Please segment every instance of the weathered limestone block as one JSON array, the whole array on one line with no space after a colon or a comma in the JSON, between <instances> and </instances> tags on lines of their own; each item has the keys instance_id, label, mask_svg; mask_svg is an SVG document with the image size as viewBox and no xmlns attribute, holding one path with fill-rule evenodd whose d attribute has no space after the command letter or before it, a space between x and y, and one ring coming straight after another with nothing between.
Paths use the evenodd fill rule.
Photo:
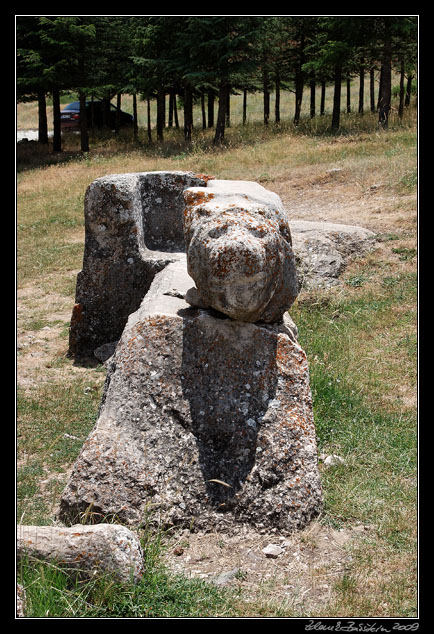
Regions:
<instances>
[{"instance_id":1,"label":"weathered limestone block","mask_svg":"<svg viewBox=\"0 0 434 634\"><path fill-rule=\"evenodd\" d=\"M69 353L76 357L92 355L93 351L102 345L119 339L129 315L138 308L156 273L178 257L185 250L183 232L184 189L193 186L205 186L207 178L188 172L163 172L159 171L105 176L94 181L86 191L84 208L85 218L85 247L82 271L78 274L75 304L71 320L70 330Z\"/></svg>"},{"instance_id":2,"label":"weathered limestone block","mask_svg":"<svg viewBox=\"0 0 434 634\"><path fill-rule=\"evenodd\" d=\"M355 257L366 255L376 246L376 237L373 232L365 228L358 226L325 222L298 220L291 220L291 230L293 241L293 249L296 256L299 285L306 289L325 288L339 284L339 278L349 262Z\"/></svg>"},{"instance_id":3,"label":"weathered limestone block","mask_svg":"<svg viewBox=\"0 0 434 634\"><path fill-rule=\"evenodd\" d=\"M199 296L189 295L186 299L197 305L210 306L239 321L255 322L260 320L268 323L280 321L295 299L298 293L295 260L291 245L291 235L285 211L278 195L253 182L239 181L213 180L205 187L191 187L184 192L186 203L184 230L189 273L195 282Z\"/></svg>"},{"instance_id":4,"label":"weathered limestone block","mask_svg":"<svg viewBox=\"0 0 434 634\"><path fill-rule=\"evenodd\" d=\"M80 514L90 506L95 517L117 516L122 522L137 524L150 520L192 528L234 531L244 523L261 530L276 528L286 533L302 527L320 510L322 501L307 360L294 335L292 322L286 318L273 324L236 321L213 309L205 310L189 306L183 298L194 283L187 273L185 255L157 274L141 306L129 319L114 354L108 363L108 372L97 423L84 445L61 498L60 517L64 523L76 522Z\"/></svg>"},{"instance_id":5,"label":"weathered limestone block","mask_svg":"<svg viewBox=\"0 0 434 634\"><path fill-rule=\"evenodd\" d=\"M17 557L25 555L39 559L54 561L76 571L81 576L87 577L92 576L95 572L112 574L116 580L123 583L138 582L144 574L143 555L139 539L136 534L126 527L119 525L101 523L94 525L85 525L79 524L69 527L39 526L27 526L21 525L17 527Z\"/></svg>"}]
</instances>

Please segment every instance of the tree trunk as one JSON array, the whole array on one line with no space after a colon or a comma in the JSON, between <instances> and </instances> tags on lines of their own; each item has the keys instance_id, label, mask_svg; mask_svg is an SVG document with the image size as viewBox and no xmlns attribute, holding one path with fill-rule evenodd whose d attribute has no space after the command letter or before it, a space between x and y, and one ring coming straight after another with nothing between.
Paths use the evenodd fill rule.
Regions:
<instances>
[{"instance_id":1,"label":"tree trunk","mask_svg":"<svg viewBox=\"0 0 434 634\"><path fill-rule=\"evenodd\" d=\"M409 108L410 103L411 93L411 86L414 75L410 74L409 74L407 78L406 94L405 99L405 106Z\"/></svg>"},{"instance_id":2,"label":"tree trunk","mask_svg":"<svg viewBox=\"0 0 434 634\"><path fill-rule=\"evenodd\" d=\"M231 91L229 85L228 86L226 101L226 126L229 127L230 127L231 123L230 118L230 95Z\"/></svg>"},{"instance_id":3,"label":"tree trunk","mask_svg":"<svg viewBox=\"0 0 434 634\"><path fill-rule=\"evenodd\" d=\"M80 137L81 151L84 153L89 151L88 119L86 104L86 94L80 91L79 93L80 115Z\"/></svg>"},{"instance_id":4,"label":"tree trunk","mask_svg":"<svg viewBox=\"0 0 434 634\"><path fill-rule=\"evenodd\" d=\"M185 141L190 142L192 137L193 112L192 95L192 89L190 85L186 83L184 91L184 137Z\"/></svg>"},{"instance_id":5,"label":"tree trunk","mask_svg":"<svg viewBox=\"0 0 434 634\"><path fill-rule=\"evenodd\" d=\"M303 88L304 80L302 70L297 70L295 78L295 105L294 124L298 125L300 119L302 102L303 94Z\"/></svg>"},{"instance_id":6,"label":"tree trunk","mask_svg":"<svg viewBox=\"0 0 434 634\"><path fill-rule=\"evenodd\" d=\"M263 113L264 125L268 126L270 113L270 94L268 90L264 87L263 100Z\"/></svg>"},{"instance_id":7,"label":"tree trunk","mask_svg":"<svg viewBox=\"0 0 434 634\"><path fill-rule=\"evenodd\" d=\"M224 139L225 127L226 116L227 108L227 102L229 90L229 86L227 82L223 80L221 83L219 91L218 108L216 130L213 143L217 145L222 143Z\"/></svg>"},{"instance_id":8,"label":"tree trunk","mask_svg":"<svg viewBox=\"0 0 434 634\"><path fill-rule=\"evenodd\" d=\"M310 117L314 119L316 112L316 83L314 79L313 78L310 82Z\"/></svg>"},{"instance_id":9,"label":"tree trunk","mask_svg":"<svg viewBox=\"0 0 434 634\"><path fill-rule=\"evenodd\" d=\"M175 125L175 127L178 131L179 127L178 113L177 106L177 93L175 92L174 91L173 108L174 119Z\"/></svg>"},{"instance_id":10,"label":"tree trunk","mask_svg":"<svg viewBox=\"0 0 434 634\"><path fill-rule=\"evenodd\" d=\"M384 40L382 62L381 80L380 84L379 113L379 123L382 128L386 129L388 126L388 122L391 104L391 39L389 31L386 24L386 31Z\"/></svg>"},{"instance_id":11,"label":"tree trunk","mask_svg":"<svg viewBox=\"0 0 434 634\"><path fill-rule=\"evenodd\" d=\"M214 93L211 89L208 93L207 101L208 111L208 128L210 128L214 127L214 105L215 97Z\"/></svg>"},{"instance_id":12,"label":"tree trunk","mask_svg":"<svg viewBox=\"0 0 434 634\"><path fill-rule=\"evenodd\" d=\"M45 91L38 91L38 143L44 144L48 144L48 128L47 119L46 102Z\"/></svg>"},{"instance_id":13,"label":"tree trunk","mask_svg":"<svg viewBox=\"0 0 434 634\"><path fill-rule=\"evenodd\" d=\"M121 93L117 93L117 107L115 121L115 132L119 134L121 115L120 117L121 109Z\"/></svg>"},{"instance_id":14,"label":"tree trunk","mask_svg":"<svg viewBox=\"0 0 434 634\"><path fill-rule=\"evenodd\" d=\"M244 126L246 124L247 118L247 89L244 89L243 92L243 119L242 121Z\"/></svg>"},{"instance_id":15,"label":"tree trunk","mask_svg":"<svg viewBox=\"0 0 434 634\"><path fill-rule=\"evenodd\" d=\"M134 117L133 126L133 136L135 141L137 141L138 137L138 128L137 107L137 95L134 91L133 96L133 119Z\"/></svg>"},{"instance_id":16,"label":"tree trunk","mask_svg":"<svg viewBox=\"0 0 434 634\"><path fill-rule=\"evenodd\" d=\"M151 119L151 117L150 98L151 97L147 96L147 133L148 143L152 143Z\"/></svg>"},{"instance_id":17,"label":"tree trunk","mask_svg":"<svg viewBox=\"0 0 434 634\"><path fill-rule=\"evenodd\" d=\"M404 108L405 92L405 88L404 84L405 76L404 77L405 69L404 62L405 61L401 60L400 75L400 84L399 99L398 116L401 121L403 117Z\"/></svg>"},{"instance_id":18,"label":"tree trunk","mask_svg":"<svg viewBox=\"0 0 434 634\"><path fill-rule=\"evenodd\" d=\"M93 129L95 124L94 117L94 99L93 94L91 98L90 109L90 128ZM88 123L89 125L89 122Z\"/></svg>"},{"instance_id":19,"label":"tree trunk","mask_svg":"<svg viewBox=\"0 0 434 634\"><path fill-rule=\"evenodd\" d=\"M171 128L173 127L173 122L174 102L174 94L172 90L169 93L169 102L168 123L168 127Z\"/></svg>"},{"instance_id":20,"label":"tree trunk","mask_svg":"<svg viewBox=\"0 0 434 634\"><path fill-rule=\"evenodd\" d=\"M342 71L341 66L336 66L334 76L334 93L333 102L332 125L331 123L332 129L337 130L340 124L340 115L341 93Z\"/></svg>"},{"instance_id":21,"label":"tree trunk","mask_svg":"<svg viewBox=\"0 0 434 634\"><path fill-rule=\"evenodd\" d=\"M381 64L379 82L379 88L377 101L377 105L376 110L379 111L380 107L380 101L382 92L383 76L383 64Z\"/></svg>"},{"instance_id":22,"label":"tree trunk","mask_svg":"<svg viewBox=\"0 0 434 634\"><path fill-rule=\"evenodd\" d=\"M371 112L375 112L376 111L375 104L375 69L373 66L370 70L370 108Z\"/></svg>"},{"instance_id":23,"label":"tree trunk","mask_svg":"<svg viewBox=\"0 0 434 634\"><path fill-rule=\"evenodd\" d=\"M304 74L302 69L305 59L304 52L305 40L305 36L304 31L301 35L299 46L297 63L295 75L295 105L294 124L298 125L300 119L303 94L304 82Z\"/></svg>"},{"instance_id":24,"label":"tree trunk","mask_svg":"<svg viewBox=\"0 0 434 634\"><path fill-rule=\"evenodd\" d=\"M81 151L84 153L89 151L89 141L87 121L86 96L83 92L79 92L80 114L80 133Z\"/></svg>"},{"instance_id":25,"label":"tree trunk","mask_svg":"<svg viewBox=\"0 0 434 634\"><path fill-rule=\"evenodd\" d=\"M205 100L205 95L203 92L201 95L201 101L202 121L202 126L203 130L205 130L207 126L206 123L206 119Z\"/></svg>"},{"instance_id":26,"label":"tree trunk","mask_svg":"<svg viewBox=\"0 0 434 634\"><path fill-rule=\"evenodd\" d=\"M323 81L321 83L321 94L320 111L320 115L324 115L325 109L325 101L326 87L326 83L327 82Z\"/></svg>"},{"instance_id":27,"label":"tree trunk","mask_svg":"<svg viewBox=\"0 0 434 634\"><path fill-rule=\"evenodd\" d=\"M268 84L268 74L266 70L264 70L263 75L263 111L264 125L268 125L269 121L270 109L270 96Z\"/></svg>"},{"instance_id":28,"label":"tree trunk","mask_svg":"<svg viewBox=\"0 0 434 634\"><path fill-rule=\"evenodd\" d=\"M362 61L362 65L360 66L359 75L359 99L358 110L359 114L363 114L364 110L364 87L365 75L363 63L363 59Z\"/></svg>"},{"instance_id":29,"label":"tree trunk","mask_svg":"<svg viewBox=\"0 0 434 634\"><path fill-rule=\"evenodd\" d=\"M351 113L351 80L349 76L347 76L346 81L346 107L347 113Z\"/></svg>"},{"instance_id":30,"label":"tree trunk","mask_svg":"<svg viewBox=\"0 0 434 634\"><path fill-rule=\"evenodd\" d=\"M280 123L280 77L278 72L276 73L275 86L275 123Z\"/></svg>"},{"instance_id":31,"label":"tree trunk","mask_svg":"<svg viewBox=\"0 0 434 634\"><path fill-rule=\"evenodd\" d=\"M62 150L61 138L60 115L60 94L58 88L54 88L52 92L53 106L53 152L61 152Z\"/></svg>"},{"instance_id":32,"label":"tree trunk","mask_svg":"<svg viewBox=\"0 0 434 634\"><path fill-rule=\"evenodd\" d=\"M165 115L165 93L163 88L159 87L157 90L157 126L156 124L157 132L157 141L163 141L164 137Z\"/></svg>"}]
</instances>

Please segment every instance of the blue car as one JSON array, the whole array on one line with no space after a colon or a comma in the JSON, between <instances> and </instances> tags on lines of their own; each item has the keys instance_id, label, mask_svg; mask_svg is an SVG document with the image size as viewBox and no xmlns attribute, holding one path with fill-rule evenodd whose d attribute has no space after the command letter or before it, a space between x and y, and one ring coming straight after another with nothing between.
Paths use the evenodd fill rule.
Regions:
<instances>
[{"instance_id":1,"label":"blue car","mask_svg":"<svg viewBox=\"0 0 434 634\"><path fill-rule=\"evenodd\" d=\"M80 101L69 103L61 112L61 130L80 130ZM87 125L88 128L99 128L103 126L103 101L86 101ZM133 125L134 120L133 116L120 110L120 127L128 127ZM116 128L116 118L118 109L110 103L109 124L112 129Z\"/></svg>"}]
</instances>

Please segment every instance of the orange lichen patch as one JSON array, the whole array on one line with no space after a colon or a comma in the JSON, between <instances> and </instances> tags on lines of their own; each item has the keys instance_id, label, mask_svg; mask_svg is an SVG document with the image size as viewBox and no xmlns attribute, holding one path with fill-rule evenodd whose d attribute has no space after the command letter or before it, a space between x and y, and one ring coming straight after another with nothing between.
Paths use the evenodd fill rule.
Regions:
<instances>
[{"instance_id":1,"label":"orange lichen patch","mask_svg":"<svg viewBox=\"0 0 434 634\"><path fill-rule=\"evenodd\" d=\"M188 191L188 189L185 193L185 198L187 206L197 206L201 204L209 201L214 198L214 194L210 192L202 191Z\"/></svg>"},{"instance_id":2,"label":"orange lichen patch","mask_svg":"<svg viewBox=\"0 0 434 634\"><path fill-rule=\"evenodd\" d=\"M74 305L71 320L71 324L75 324L81 321L81 320L83 316L83 309L82 304L78 303Z\"/></svg>"},{"instance_id":3,"label":"orange lichen patch","mask_svg":"<svg viewBox=\"0 0 434 634\"><path fill-rule=\"evenodd\" d=\"M214 180L215 178L214 176L203 174L195 174L196 177L201 179L207 182L210 180Z\"/></svg>"}]
</instances>

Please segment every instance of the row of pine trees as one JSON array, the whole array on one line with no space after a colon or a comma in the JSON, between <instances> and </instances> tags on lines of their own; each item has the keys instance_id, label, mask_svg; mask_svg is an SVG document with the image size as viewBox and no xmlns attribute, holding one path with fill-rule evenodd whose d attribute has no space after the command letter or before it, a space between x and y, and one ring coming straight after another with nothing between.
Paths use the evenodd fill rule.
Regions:
<instances>
[{"instance_id":1,"label":"row of pine trees","mask_svg":"<svg viewBox=\"0 0 434 634\"><path fill-rule=\"evenodd\" d=\"M299 123L303 97L308 90L311 116L315 114L316 87L321 86L320 114L324 109L325 86L333 86L333 107L331 127L336 130L340 125L341 87L355 79L359 82L359 112L363 113L365 76L370 76L370 109L378 112L379 124L387 129L391 105L393 72L400 76L398 113L401 118L417 71L418 37L418 16L56 16L16 16L17 66L17 97L18 101L39 100L39 142L48 143L46 107L46 97L51 96L53 105L53 151L61 151L60 114L60 97L62 93L78 93L82 113L88 98L101 99L107 107L115 96L120 107L122 94L132 94L135 123L134 133L137 137L137 97L148 102L148 139L151 135L149 109L151 100L156 100L157 108L156 132L158 140L163 141L165 124L179 126L178 108L183 108L183 130L185 141L191 141L193 132L193 103L201 103L204 127L215 128L214 144L222 144L229 118L230 94L243 94L243 122L247 117L247 95L255 91L263 94L264 125L271 121L270 94L275 94L274 121L280 122L280 94L284 89L295 94L294 124ZM81 150L89 150L88 128L85 116L81 116ZM379 76L378 98L374 93L374 76Z\"/></svg>"}]
</instances>

